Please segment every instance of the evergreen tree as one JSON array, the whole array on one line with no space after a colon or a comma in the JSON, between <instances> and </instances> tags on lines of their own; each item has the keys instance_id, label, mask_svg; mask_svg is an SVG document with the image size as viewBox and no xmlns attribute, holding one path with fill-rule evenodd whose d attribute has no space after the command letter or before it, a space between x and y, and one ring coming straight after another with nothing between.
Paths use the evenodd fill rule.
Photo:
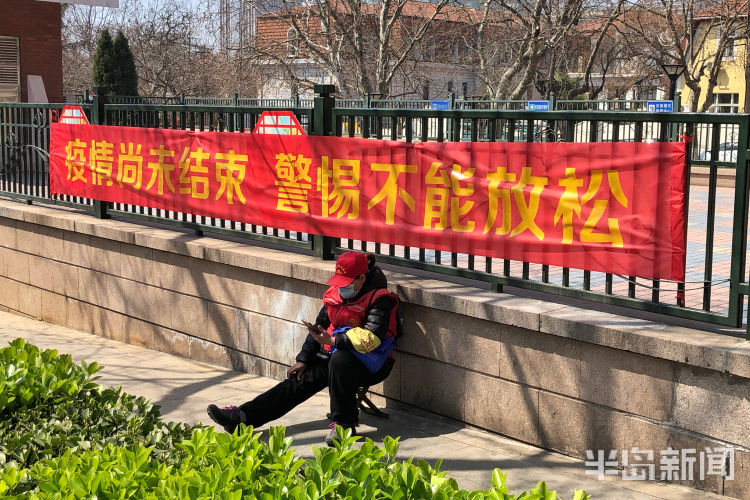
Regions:
<instances>
[{"instance_id":1,"label":"evergreen tree","mask_svg":"<svg viewBox=\"0 0 750 500\"><path fill-rule=\"evenodd\" d=\"M115 79L116 68L113 56L113 42L109 31L105 28L100 34L97 42L97 46L93 61L92 78L94 86L104 86L108 88L108 94L112 94L113 86Z\"/></svg>"},{"instance_id":2,"label":"evergreen tree","mask_svg":"<svg viewBox=\"0 0 750 500\"><path fill-rule=\"evenodd\" d=\"M138 77L133 54L131 50L127 39L121 30L118 31L113 44L113 58L115 65L115 80L113 86L113 91L114 95L134 96L138 95Z\"/></svg>"}]
</instances>

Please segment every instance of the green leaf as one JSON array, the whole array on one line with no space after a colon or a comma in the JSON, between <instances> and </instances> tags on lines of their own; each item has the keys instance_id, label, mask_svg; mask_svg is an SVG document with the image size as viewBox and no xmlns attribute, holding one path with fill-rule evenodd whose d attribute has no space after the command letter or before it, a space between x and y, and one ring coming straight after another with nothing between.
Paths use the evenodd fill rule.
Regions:
<instances>
[{"instance_id":1,"label":"green leaf","mask_svg":"<svg viewBox=\"0 0 750 500\"><path fill-rule=\"evenodd\" d=\"M492 485L498 489L502 489L506 486L507 475L503 473L499 468L494 468L492 475Z\"/></svg>"},{"instance_id":2,"label":"green leaf","mask_svg":"<svg viewBox=\"0 0 750 500\"><path fill-rule=\"evenodd\" d=\"M337 460L337 457L334 450L325 450L325 453L320 460L321 469L323 473L330 471L333 467Z\"/></svg>"}]
</instances>

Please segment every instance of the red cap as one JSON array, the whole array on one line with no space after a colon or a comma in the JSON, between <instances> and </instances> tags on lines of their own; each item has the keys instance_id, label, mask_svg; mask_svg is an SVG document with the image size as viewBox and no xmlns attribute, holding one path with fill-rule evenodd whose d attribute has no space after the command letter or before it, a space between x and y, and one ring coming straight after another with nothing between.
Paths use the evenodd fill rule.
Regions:
<instances>
[{"instance_id":1,"label":"red cap","mask_svg":"<svg viewBox=\"0 0 750 500\"><path fill-rule=\"evenodd\" d=\"M328 284L337 287L345 287L352 283L355 278L362 274L365 274L368 270L368 260L366 254L358 252L350 251L339 256L336 263L336 271L332 278L328 280Z\"/></svg>"}]
</instances>

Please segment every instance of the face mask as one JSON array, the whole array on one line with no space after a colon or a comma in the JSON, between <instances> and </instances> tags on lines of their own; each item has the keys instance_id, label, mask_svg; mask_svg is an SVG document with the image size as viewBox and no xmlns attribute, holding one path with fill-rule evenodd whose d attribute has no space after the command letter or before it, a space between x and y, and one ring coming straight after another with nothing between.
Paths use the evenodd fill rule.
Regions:
<instances>
[{"instance_id":1,"label":"face mask","mask_svg":"<svg viewBox=\"0 0 750 500\"><path fill-rule=\"evenodd\" d=\"M345 287L340 287L338 288L339 294L342 299L349 299L355 296L357 292L356 292L354 288L354 284L352 281L352 283Z\"/></svg>"}]
</instances>

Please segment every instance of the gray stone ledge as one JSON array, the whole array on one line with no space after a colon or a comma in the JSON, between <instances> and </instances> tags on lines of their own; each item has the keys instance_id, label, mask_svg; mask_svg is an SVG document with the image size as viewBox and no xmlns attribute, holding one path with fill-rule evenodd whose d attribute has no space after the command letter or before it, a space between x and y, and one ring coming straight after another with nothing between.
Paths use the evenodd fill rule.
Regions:
<instances>
[{"instance_id":1,"label":"gray stone ledge","mask_svg":"<svg viewBox=\"0 0 750 500\"><path fill-rule=\"evenodd\" d=\"M540 331L545 333L641 354L750 378L750 343L744 339L700 330L663 324L656 322L569 306L562 309L541 315Z\"/></svg>"},{"instance_id":2,"label":"gray stone ledge","mask_svg":"<svg viewBox=\"0 0 750 500\"><path fill-rule=\"evenodd\" d=\"M433 279L429 279L398 273L387 273L390 281L395 287L395 291L403 301L437 309L536 331L540 329L540 314L566 308L566 306L535 299L522 298L505 293L498 293L478 288Z\"/></svg>"},{"instance_id":3,"label":"gray stone ledge","mask_svg":"<svg viewBox=\"0 0 750 500\"><path fill-rule=\"evenodd\" d=\"M165 229L146 228L145 230L139 231L134 234L136 245L162 251L201 259L205 258L205 245L201 244L203 237Z\"/></svg>"},{"instance_id":4,"label":"gray stone ledge","mask_svg":"<svg viewBox=\"0 0 750 500\"><path fill-rule=\"evenodd\" d=\"M750 379L750 342L743 339L706 331L667 325L661 323L515 296L463 285L396 272L387 272L391 290L406 302L558 336L718 371ZM208 237L200 237L165 229L156 229L133 222L101 220L82 212L31 205L0 199L0 217L17 221L32 222L67 230L73 230L78 233L137 245L214 262L316 283L324 284L334 270L334 263L319 261L308 255L252 246Z\"/></svg>"},{"instance_id":5,"label":"gray stone ledge","mask_svg":"<svg viewBox=\"0 0 750 500\"><path fill-rule=\"evenodd\" d=\"M66 214L62 214L58 211L53 209L38 207L41 210L35 212L29 211L24 213L24 222L70 231L74 230L76 217Z\"/></svg>"},{"instance_id":6,"label":"gray stone ledge","mask_svg":"<svg viewBox=\"0 0 750 500\"><path fill-rule=\"evenodd\" d=\"M135 233L143 229L126 222L111 220L105 220L90 218L83 219L79 218L75 222L75 231L79 233L106 239L114 240L122 243L135 244Z\"/></svg>"},{"instance_id":7,"label":"gray stone ledge","mask_svg":"<svg viewBox=\"0 0 750 500\"><path fill-rule=\"evenodd\" d=\"M17 202L7 202L4 200L0 200L0 217L4 217L18 221L24 221L24 218L26 211L21 208L25 207ZM40 207L33 207L36 208L42 208Z\"/></svg>"},{"instance_id":8,"label":"gray stone ledge","mask_svg":"<svg viewBox=\"0 0 750 500\"><path fill-rule=\"evenodd\" d=\"M308 261L314 261L313 257L306 255L287 252L261 247L250 246L240 243L225 242L229 245L206 249L205 256L206 260L222 264L289 277L292 277L293 265Z\"/></svg>"}]
</instances>

